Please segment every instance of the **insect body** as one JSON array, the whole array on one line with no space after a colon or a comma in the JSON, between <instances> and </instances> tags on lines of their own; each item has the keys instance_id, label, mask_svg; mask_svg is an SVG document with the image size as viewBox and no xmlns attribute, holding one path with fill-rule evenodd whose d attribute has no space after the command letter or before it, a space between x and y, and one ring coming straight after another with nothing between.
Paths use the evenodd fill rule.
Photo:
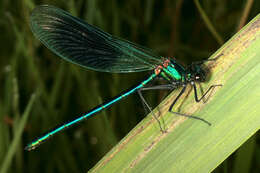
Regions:
<instances>
[{"instance_id":1,"label":"insect body","mask_svg":"<svg viewBox=\"0 0 260 173\"><path fill-rule=\"evenodd\" d=\"M141 94L141 91L151 89L174 89L182 86L183 88L171 106L170 111L176 102L185 91L187 84L191 84L194 88L195 95L195 99L198 103L202 98L198 99L195 82L202 82L205 78L205 73L201 66L202 62L194 63L185 68L176 61L172 59L160 57L151 50L125 40L119 39L79 19L60 9L49 5L42 5L44 6L39 6L33 10L30 20L31 28L34 35L48 48L63 59L88 69L104 72L119 73L124 73L146 71L150 70L153 73L141 83L109 101L100 105L74 120L56 128L47 133L26 146L25 150L31 150L36 148L42 143L59 132L76 124L103 110L127 96L137 91L145 105L151 110ZM159 77L164 79L169 83L164 85L148 87L147 84ZM197 117L189 116L194 118L206 121ZM203 98L207 93L212 87L201 97ZM185 116L185 114L177 113ZM159 122L157 118L155 119Z\"/></svg>"}]
</instances>

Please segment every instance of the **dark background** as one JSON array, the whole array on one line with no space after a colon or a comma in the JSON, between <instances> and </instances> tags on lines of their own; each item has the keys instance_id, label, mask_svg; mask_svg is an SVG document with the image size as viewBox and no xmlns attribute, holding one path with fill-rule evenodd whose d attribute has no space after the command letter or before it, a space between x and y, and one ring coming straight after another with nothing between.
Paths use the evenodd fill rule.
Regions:
<instances>
[{"instance_id":1,"label":"dark background","mask_svg":"<svg viewBox=\"0 0 260 173\"><path fill-rule=\"evenodd\" d=\"M59 124L74 118L141 81L148 73L114 74L90 71L63 61L42 45L33 35L29 27L29 17L32 10L38 4L51 4L63 9L112 34L153 49L163 56L174 57L180 61L187 64L193 61L207 58L238 31L240 27L244 25L258 14L260 9L260 1L246 0L198 0L213 27L213 32L209 28L209 23L203 20L196 4L196 0L163 0L159 1L153 0L129 0L125 1L119 0L48 0L42 1L24 0L20 1L10 0L0 0L0 7L0 152L0 170L2 164L7 157L7 152L13 139L17 126L32 94L38 94L25 127L22 137L9 166L9 172L33 172L85 172L95 165L102 157L106 153L140 121L146 117L140 99L135 95L129 97L105 111L73 128L68 130L46 142L37 150L28 153L23 150L24 146L34 138ZM260 172L260 139L259 134L254 136L235 153L233 154L217 168L214 172L236 172L244 170L250 170L249 172ZM164 95L164 92L150 92L145 95L151 106L156 106ZM241 158L245 158L244 162Z\"/></svg>"}]
</instances>

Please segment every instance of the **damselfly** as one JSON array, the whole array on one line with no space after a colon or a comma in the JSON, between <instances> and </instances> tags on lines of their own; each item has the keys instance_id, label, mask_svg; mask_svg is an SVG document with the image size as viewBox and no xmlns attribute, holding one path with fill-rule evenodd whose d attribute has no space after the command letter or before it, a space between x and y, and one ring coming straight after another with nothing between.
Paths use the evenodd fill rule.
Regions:
<instances>
[{"instance_id":1,"label":"damselfly","mask_svg":"<svg viewBox=\"0 0 260 173\"><path fill-rule=\"evenodd\" d=\"M193 87L196 102L199 102L211 89L218 85L213 85L204 93L200 99L198 97L195 82L202 82L205 80L206 72L200 67L206 61L195 62L185 68L174 59L166 58L157 55L151 50L125 40L117 38L89 24L78 18L74 17L65 11L49 5L42 5L33 10L30 20L31 29L35 36L48 48L56 54L66 60L92 70L103 72L118 73L125 73L146 71L151 70L152 74L142 82L136 86L128 90L122 94L114 98L110 101L96 107L90 111L72 121L58 127L47 133L26 146L25 150L31 150L35 148L45 141L59 132L76 124L105 109L131 94L137 92L140 96L145 105L152 113L152 111L142 95L141 91L145 90L160 89L175 89L182 86L182 90L173 102L169 110L171 113L173 107L177 101L184 92L188 83ZM168 84L148 87L147 84L159 77L168 82ZM199 119L209 124L207 121L201 118L193 116L188 116L194 118ZM175 112L173 112L185 116L187 115ZM158 122L159 121L154 114L154 116ZM160 123L159 124L162 131Z\"/></svg>"}]
</instances>

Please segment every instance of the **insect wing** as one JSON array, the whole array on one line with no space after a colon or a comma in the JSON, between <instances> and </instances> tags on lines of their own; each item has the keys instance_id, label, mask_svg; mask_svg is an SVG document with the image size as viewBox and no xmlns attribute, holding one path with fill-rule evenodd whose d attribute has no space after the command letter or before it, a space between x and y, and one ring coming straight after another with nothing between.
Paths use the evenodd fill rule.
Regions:
<instances>
[{"instance_id":1,"label":"insect wing","mask_svg":"<svg viewBox=\"0 0 260 173\"><path fill-rule=\"evenodd\" d=\"M50 5L42 5L34 9L31 16L30 21L31 28L34 34L42 43L56 54L66 60L92 70L105 72L122 73L150 70L162 63L162 58L151 51L151 50L125 40L117 38L89 24L78 18L74 17L65 11Z\"/></svg>"}]
</instances>

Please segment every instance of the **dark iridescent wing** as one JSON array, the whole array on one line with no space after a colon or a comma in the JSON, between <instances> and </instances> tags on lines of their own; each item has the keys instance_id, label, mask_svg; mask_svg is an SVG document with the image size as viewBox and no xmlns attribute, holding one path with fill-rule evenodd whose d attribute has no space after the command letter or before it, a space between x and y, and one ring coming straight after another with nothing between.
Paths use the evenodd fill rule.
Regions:
<instances>
[{"instance_id":1,"label":"dark iridescent wing","mask_svg":"<svg viewBox=\"0 0 260 173\"><path fill-rule=\"evenodd\" d=\"M30 20L31 28L35 36L46 46L51 50L64 59L87 68L98 71L119 73L144 71L153 69L158 65L162 63L162 59L157 55L148 49L128 41L113 37L113 36L89 24L78 18L72 16L67 12L55 7L47 5L39 6L33 10Z\"/></svg>"}]
</instances>

